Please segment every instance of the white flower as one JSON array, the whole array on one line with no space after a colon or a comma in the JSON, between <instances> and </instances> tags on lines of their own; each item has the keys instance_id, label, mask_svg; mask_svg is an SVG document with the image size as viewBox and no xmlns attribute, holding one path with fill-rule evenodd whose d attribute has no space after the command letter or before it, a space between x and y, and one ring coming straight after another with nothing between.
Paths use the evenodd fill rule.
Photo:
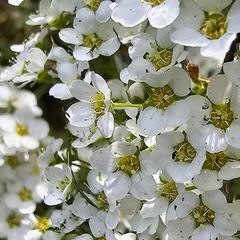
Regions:
<instances>
[{"instance_id":1,"label":"white flower","mask_svg":"<svg viewBox=\"0 0 240 240\"><path fill-rule=\"evenodd\" d=\"M49 131L49 127L46 121L42 119L37 119L33 116L31 112L24 108L25 109L20 109L16 111L15 115L5 114L0 117L0 128L3 138L4 143L9 147L14 147L20 149L36 149L39 145L40 141L47 137Z\"/></svg>"},{"instance_id":2,"label":"white flower","mask_svg":"<svg viewBox=\"0 0 240 240\"><path fill-rule=\"evenodd\" d=\"M27 239L23 237L31 230L32 226L31 215L33 214L22 214L17 211L12 210L7 207L4 203L5 202L0 202L0 237L2 238L6 238L10 240L14 240L18 238L22 239L27 240Z\"/></svg>"},{"instance_id":3,"label":"white flower","mask_svg":"<svg viewBox=\"0 0 240 240\"><path fill-rule=\"evenodd\" d=\"M156 188L156 184L154 180L151 175L144 174L147 169L143 172L142 167L142 161L144 158L144 154L140 153L138 157L137 149L132 143L120 142L115 142L107 148L103 148L98 150L94 152L90 158L90 163L95 170L108 174L108 178L105 182L104 192L108 199L113 202L117 200L125 197L129 191L135 197L139 199L150 199L154 196L154 192Z\"/></svg>"},{"instance_id":4,"label":"white flower","mask_svg":"<svg viewBox=\"0 0 240 240\"><path fill-rule=\"evenodd\" d=\"M42 110L37 106L37 99L35 95L31 92L23 89L21 90L16 89L12 84L8 83L9 84L1 84L0 87L1 94L0 99L0 106L1 108L5 108L11 110L16 110L20 108L28 108L34 115L39 116L42 114Z\"/></svg>"},{"instance_id":5,"label":"white flower","mask_svg":"<svg viewBox=\"0 0 240 240\"><path fill-rule=\"evenodd\" d=\"M204 190L213 190L221 188L223 184L223 180L229 180L237 178L240 176L239 161L237 160L238 156L231 153L231 149L230 146L224 151L217 152L215 153L211 153L207 152L206 154L206 158L201 171L199 175L195 176L193 180L193 184L199 189Z\"/></svg>"},{"instance_id":6,"label":"white flower","mask_svg":"<svg viewBox=\"0 0 240 240\"><path fill-rule=\"evenodd\" d=\"M49 186L47 195L44 199L45 204L50 205L56 205L63 202L64 201L70 187L70 185L72 181L72 174L70 169L67 165L63 164L62 166L53 166L45 168L44 173L45 178L48 182Z\"/></svg>"},{"instance_id":7,"label":"white flower","mask_svg":"<svg viewBox=\"0 0 240 240\"><path fill-rule=\"evenodd\" d=\"M61 229L63 233L68 233L72 231L78 226L82 224L85 220L75 215L74 214L72 210L72 205L63 204L62 209L60 210L54 210L52 214L50 220L51 218L52 226Z\"/></svg>"},{"instance_id":8,"label":"white flower","mask_svg":"<svg viewBox=\"0 0 240 240\"><path fill-rule=\"evenodd\" d=\"M212 103L212 107L207 110L210 112L211 116L209 120L209 124L204 126L201 131L206 142L206 148L208 152L212 153L221 151L225 150L228 144L236 148L240 148L240 141L239 136L237 133L237 129L239 128L240 124L238 117L240 112L237 90L236 86L228 79L226 75L218 75L213 77L211 81L208 85L207 91L207 95Z\"/></svg>"},{"instance_id":9,"label":"white flower","mask_svg":"<svg viewBox=\"0 0 240 240\"><path fill-rule=\"evenodd\" d=\"M86 202L87 201L78 195L75 199L73 203L72 210L75 215L80 217L84 219L89 219L89 226L92 233L95 237L99 237L103 236L110 230L114 229L117 225L119 221L119 214L115 204L109 205L112 203L109 203L106 196L103 192L104 188L104 183L106 179L106 174L100 174L96 170L91 170L87 176L87 180L90 187L89 190L94 194L94 198L92 195L85 193L92 202L94 206Z\"/></svg>"},{"instance_id":10,"label":"white flower","mask_svg":"<svg viewBox=\"0 0 240 240\"><path fill-rule=\"evenodd\" d=\"M110 104L110 90L107 85L104 79L98 74L92 73L92 82L93 86L86 82L82 81L74 81L71 85L70 90L73 96L80 101L70 106L66 113L71 125L78 127L84 127L82 128L91 127L95 122L97 119L97 125L102 135L107 138L111 137L113 131L114 125L114 121L112 113L108 112Z\"/></svg>"},{"instance_id":11,"label":"white flower","mask_svg":"<svg viewBox=\"0 0 240 240\"><path fill-rule=\"evenodd\" d=\"M39 183L34 184L33 185L31 181L28 181L32 178L29 175L29 180L27 177L25 181L20 179L16 179L12 182L8 182L7 185L8 192L5 193L3 197L5 203L10 209L17 210L21 213L23 214L27 214L32 213L35 211L37 204L43 200L43 196L38 192L38 187L36 186L40 183L39 188L42 182L39 178Z\"/></svg>"},{"instance_id":12,"label":"white flower","mask_svg":"<svg viewBox=\"0 0 240 240\"><path fill-rule=\"evenodd\" d=\"M76 46L73 52L73 56L78 60L83 61L85 60L88 61L98 57L99 55L110 56L116 52L120 46L120 43L116 34L114 31L117 31L118 25L111 20L109 20L105 23L97 23L94 13L90 9L86 8L81 8L77 13L73 24L74 28L70 28L62 29L59 34L60 38L67 43L75 44Z\"/></svg>"},{"instance_id":13,"label":"white flower","mask_svg":"<svg viewBox=\"0 0 240 240\"><path fill-rule=\"evenodd\" d=\"M187 133L175 132L170 131L157 136L156 141L158 145L152 150L151 155L151 160L153 168L161 170L166 170L175 182L182 183L191 179L196 175L199 174L205 159L206 152L204 142L201 138L201 136L198 131L193 130L195 129L190 129Z\"/></svg>"},{"instance_id":14,"label":"white flower","mask_svg":"<svg viewBox=\"0 0 240 240\"><path fill-rule=\"evenodd\" d=\"M219 55L223 58L229 47L232 41L235 37L235 33L239 32L239 26L237 22L239 18L239 12L235 10L238 9L240 5L240 1L237 1L233 4L228 12L227 16L222 13L222 10L228 6L232 1L219 1L222 3L220 5L218 0L213 2L205 1L196 1L197 3L193 1L183 1L180 5L180 13L179 15L173 24L178 30L171 34L171 40L176 43L181 44L186 46L201 47L201 54L204 56L214 56Z\"/></svg>"},{"instance_id":15,"label":"white flower","mask_svg":"<svg viewBox=\"0 0 240 240\"><path fill-rule=\"evenodd\" d=\"M174 65L182 53L184 49L179 45L175 45L169 41L165 40L167 39L166 35L168 36L171 31L171 27L166 28L168 29L158 30L156 39L148 33L141 33L132 38L132 46L129 47L129 55L132 60L131 64L128 67L128 71L130 75L136 76L139 78L149 73L154 73L159 74L167 71L170 67Z\"/></svg>"},{"instance_id":16,"label":"white flower","mask_svg":"<svg viewBox=\"0 0 240 240\"><path fill-rule=\"evenodd\" d=\"M172 220L167 223L167 227L166 232L172 237L177 239L181 238L186 239L191 236L193 240L204 239L209 239L213 240L217 238L220 234L226 236L231 236L237 231L237 227L226 211L227 209L227 202L225 197L223 193L217 189L213 191L206 191L201 194L201 201L198 196L192 192L186 192L179 195L174 202L174 207L176 214L178 218L176 220Z\"/></svg>"}]
</instances>

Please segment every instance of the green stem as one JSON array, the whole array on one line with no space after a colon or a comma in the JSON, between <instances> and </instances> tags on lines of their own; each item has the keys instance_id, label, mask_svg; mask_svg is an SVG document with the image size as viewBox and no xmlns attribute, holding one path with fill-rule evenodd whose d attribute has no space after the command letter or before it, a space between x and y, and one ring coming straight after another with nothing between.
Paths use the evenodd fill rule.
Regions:
<instances>
[{"instance_id":1,"label":"green stem","mask_svg":"<svg viewBox=\"0 0 240 240\"><path fill-rule=\"evenodd\" d=\"M138 104L126 103L112 103L113 108L137 108L141 109L143 107L142 104Z\"/></svg>"}]
</instances>

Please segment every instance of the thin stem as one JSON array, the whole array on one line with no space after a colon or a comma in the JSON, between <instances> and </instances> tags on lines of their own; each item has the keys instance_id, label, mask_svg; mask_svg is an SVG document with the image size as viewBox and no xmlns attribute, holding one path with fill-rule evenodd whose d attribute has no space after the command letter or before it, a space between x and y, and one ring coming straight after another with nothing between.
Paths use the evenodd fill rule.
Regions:
<instances>
[{"instance_id":1,"label":"thin stem","mask_svg":"<svg viewBox=\"0 0 240 240\"><path fill-rule=\"evenodd\" d=\"M112 103L113 108L137 108L141 109L143 107L142 104L138 104L126 103Z\"/></svg>"}]
</instances>

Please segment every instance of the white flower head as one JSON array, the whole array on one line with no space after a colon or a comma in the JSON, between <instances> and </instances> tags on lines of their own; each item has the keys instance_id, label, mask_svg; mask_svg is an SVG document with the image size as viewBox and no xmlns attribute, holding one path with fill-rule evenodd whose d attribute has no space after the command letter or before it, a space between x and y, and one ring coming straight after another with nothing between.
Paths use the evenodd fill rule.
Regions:
<instances>
[{"instance_id":1,"label":"white flower head","mask_svg":"<svg viewBox=\"0 0 240 240\"><path fill-rule=\"evenodd\" d=\"M239 12L235 10L239 8L240 2L236 1L231 7L226 16L222 11L225 8L232 2L230 1L219 1L222 3L220 5L218 0L213 2L199 0L201 1L187 1L181 2L180 7L180 13L173 25L178 29L175 32L171 34L171 40L176 43L181 44L186 46L201 47L201 54L204 56L219 56L223 58L236 34L239 30L239 26L237 22L239 18Z\"/></svg>"},{"instance_id":2,"label":"white flower head","mask_svg":"<svg viewBox=\"0 0 240 240\"><path fill-rule=\"evenodd\" d=\"M114 122L113 115L108 111L110 106L110 90L107 85L104 79L99 75L94 73L90 73L93 86L86 82L82 81L74 81L71 85L70 90L73 96L80 101L70 106L66 113L71 125L78 127L88 127L92 126L97 119L97 125L99 129L103 136L108 138L112 136L113 130L113 126Z\"/></svg>"}]
</instances>

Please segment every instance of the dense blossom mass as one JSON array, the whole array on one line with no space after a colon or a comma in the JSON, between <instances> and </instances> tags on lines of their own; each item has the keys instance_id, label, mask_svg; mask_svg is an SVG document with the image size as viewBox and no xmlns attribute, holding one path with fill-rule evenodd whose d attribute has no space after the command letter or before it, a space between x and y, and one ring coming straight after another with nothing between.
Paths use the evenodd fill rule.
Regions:
<instances>
[{"instance_id":1,"label":"dense blossom mass","mask_svg":"<svg viewBox=\"0 0 240 240\"><path fill-rule=\"evenodd\" d=\"M240 224L239 198L240 158L240 43L239 39L240 25L240 0L45 0L41 0L37 11L29 16L28 25L39 26L39 31L17 47L16 57L10 66L1 68L0 81L0 238L10 240L156 240L239 240ZM33 89L39 85L48 87L42 88L52 97L63 103L61 111L65 114L66 125L60 139L52 128L60 119L50 124L45 119ZM17 6L24 4L25 0L8 0L9 4ZM47 114L54 116L55 112L51 109Z\"/></svg>"}]
</instances>

